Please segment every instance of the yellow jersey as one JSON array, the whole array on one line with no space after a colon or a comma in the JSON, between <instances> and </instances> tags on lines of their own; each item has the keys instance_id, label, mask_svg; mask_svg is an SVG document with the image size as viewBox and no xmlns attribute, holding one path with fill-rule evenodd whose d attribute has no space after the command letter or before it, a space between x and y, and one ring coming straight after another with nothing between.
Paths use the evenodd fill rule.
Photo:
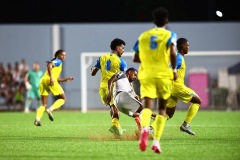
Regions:
<instances>
[{"instance_id":1,"label":"yellow jersey","mask_svg":"<svg viewBox=\"0 0 240 160\"><path fill-rule=\"evenodd\" d=\"M57 81L57 80L59 77L61 73L62 69L62 62L60 59L56 59L50 62L53 64L52 71L52 76L55 81ZM41 82L50 83L50 78L48 72L48 71L47 69L41 79Z\"/></svg>"},{"instance_id":2,"label":"yellow jersey","mask_svg":"<svg viewBox=\"0 0 240 160\"><path fill-rule=\"evenodd\" d=\"M127 63L120 57L116 54L112 53L107 53L99 58L96 63L94 67L101 69L101 78L100 87L103 88L107 88L108 84L108 80L116 73L120 71L126 71L127 67Z\"/></svg>"},{"instance_id":3,"label":"yellow jersey","mask_svg":"<svg viewBox=\"0 0 240 160\"><path fill-rule=\"evenodd\" d=\"M173 76L171 68L169 67L170 61L170 46L173 42L174 45L176 45L177 36L176 33L167 30L163 28L154 28L144 32L139 36L138 40L133 49L134 51L139 52L139 57L141 61L141 70L139 70L139 74L141 75L141 78L149 77L152 78L162 78L173 79Z\"/></svg>"}]
</instances>

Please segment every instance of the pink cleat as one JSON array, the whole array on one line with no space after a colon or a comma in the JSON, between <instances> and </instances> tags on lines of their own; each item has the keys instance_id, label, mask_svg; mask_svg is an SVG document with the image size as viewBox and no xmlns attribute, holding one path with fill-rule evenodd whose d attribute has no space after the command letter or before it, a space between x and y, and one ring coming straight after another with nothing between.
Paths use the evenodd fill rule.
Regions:
<instances>
[{"instance_id":1,"label":"pink cleat","mask_svg":"<svg viewBox=\"0 0 240 160\"><path fill-rule=\"evenodd\" d=\"M144 127L145 128L142 128L139 141L139 148L143 151L145 151L147 147L148 139L148 129Z\"/></svg>"},{"instance_id":2,"label":"pink cleat","mask_svg":"<svg viewBox=\"0 0 240 160\"><path fill-rule=\"evenodd\" d=\"M154 140L151 148L155 153L160 154L162 153L160 146L160 144L158 140Z\"/></svg>"}]
</instances>

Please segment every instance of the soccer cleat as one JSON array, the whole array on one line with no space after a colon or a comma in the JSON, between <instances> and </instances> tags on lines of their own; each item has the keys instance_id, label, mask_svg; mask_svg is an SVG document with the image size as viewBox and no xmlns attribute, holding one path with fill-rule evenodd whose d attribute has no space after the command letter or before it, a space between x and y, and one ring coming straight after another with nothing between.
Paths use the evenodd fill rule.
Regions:
<instances>
[{"instance_id":1,"label":"soccer cleat","mask_svg":"<svg viewBox=\"0 0 240 160\"><path fill-rule=\"evenodd\" d=\"M110 132L117 136L119 136L123 135L123 134L126 130L125 129L121 129L119 130L114 126L112 126L109 130Z\"/></svg>"},{"instance_id":2,"label":"soccer cleat","mask_svg":"<svg viewBox=\"0 0 240 160\"><path fill-rule=\"evenodd\" d=\"M54 121L54 119L52 113L50 109L46 109L46 111L48 115L50 120L53 121Z\"/></svg>"},{"instance_id":3,"label":"soccer cleat","mask_svg":"<svg viewBox=\"0 0 240 160\"><path fill-rule=\"evenodd\" d=\"M185 122L180 126L180 130L187 133L191 135L195 135L195 134L191 129L189 124Z\"/></svg>"},{"instance_id":4,"label":"soccer cleat","mask_svg":"<svg viewBox=\"0 0 240 160\"><path fill-rule=\"evenodd\" d=\"M142 128L141 131L139 142L139 148L143 151L145 151L147 147L148 141L148 129L146 128Z\"/></svg>"},{"instance_id":5,"label":"soccer cleat","mask_svg":"<svg viewBox=\"0 0 240 160\"><path fill-rule=\"evenodd\" d=\"M137 125L137 127L140 131L141 129L140 117L136 116L138 117L135 117L135 121Z\"/></svg>"},{"instance_id":6,"label":"soccer cleat","mask_svg":"<svg viewBox=\"0 0 240 160\"><path fill-rule=\"evenodd\" d=\"M151 148L155 153L160 154L161 154L162 150L161 152L160 144L158 140L156 142L154 139L154 141Z\"/></svg>"},{"instance_id":7,"label":"soccer cleat","mask_svg":"<svg viewBox=\"0 0 240 160\"><path fill-rule=\"evenodd\" d=\"M34 125L38 126L42 126L41 125L40 121L39 121L35 119L34 124Z\"/></svg>"}]
</instances>

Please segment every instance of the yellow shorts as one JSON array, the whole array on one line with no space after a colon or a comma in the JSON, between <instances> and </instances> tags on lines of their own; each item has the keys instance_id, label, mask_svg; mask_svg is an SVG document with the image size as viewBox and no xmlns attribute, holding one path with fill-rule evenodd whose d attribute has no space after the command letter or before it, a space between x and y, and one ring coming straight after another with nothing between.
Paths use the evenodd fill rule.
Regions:
<instances>
[{"instance_id":1,"label":"yellow shorts","mask_svg":"<svg viewBox=\"0 0 240 160\"><path fill-rule=\"evenodd\" d=\"M104 88L99 88L99 93L102 103L106 105L106 100L108 93L108 89ZM113 98L112 96L111 102L108 104L113 105Z\"/></svg>"},{"instance_id":2,"label":"yellow shorts","mask_svg":"<svg viewBox=\"0 0 240 160\"><path fill-rule=\"evenodd\" d=\"M158 98L156 97L163 99L168 99L170 97L171 91L172 80L168 79L152 78L143 78L145 79L141 79L140 82L141 86L140 87L141 98L147 97L152 98Z\"/></svg>"},{"instance_id":3,"label":"yellow shorts","mask_svg":"<svg viewBox=\"0 0 240 160\"><path fill-rule=\"evenodd\" d=\"M45 82L41 82L40 85L39 90L41 95L46 96L48 96L50 92L55 96L57 96L65 93L64 92L64 91L60 84L56 81L53 85L49 85L51 84Z\"/></svg>"},{"instance_id":4,"label":"yellow shorts","mask_svg":"<svg viewBox=\"0 0 240 160\"><path fill-rule=\"evenodd\" d=\"M190 102L193 96L197 95L192 89L187 87L184 85L174 85L172 89L171 97L169 98L167 102L166 107L170 108L175 107L178 101L179 100L180 100L185 103L186 103Z\"/></svg>"}]
</instances>

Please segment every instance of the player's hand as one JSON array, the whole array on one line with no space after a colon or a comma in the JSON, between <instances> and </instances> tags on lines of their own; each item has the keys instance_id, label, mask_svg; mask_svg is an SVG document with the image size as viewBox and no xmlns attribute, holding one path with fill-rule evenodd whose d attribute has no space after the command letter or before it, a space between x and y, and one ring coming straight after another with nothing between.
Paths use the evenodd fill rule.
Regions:
<instances>
[{"instance_id":1,"label":"player's hand","mask_svg":"<svg viewBox=\"0 0 240 160\"><path fill-rule=\"evenodd\" d=\"M66 79L66 83L67 82L74 80L74 78L72 77L67 77Z\"/></svg>"},{"instance_id":2,"label":"player's hand","mask_svg":"<svg viewBox=\"0 0 240 160\"><path fill-rule=\"evenodd\" d=\"M52 78L50 78L50 85L53 85L54 83L54 79Z\"/></svg>"}]
</instances>

